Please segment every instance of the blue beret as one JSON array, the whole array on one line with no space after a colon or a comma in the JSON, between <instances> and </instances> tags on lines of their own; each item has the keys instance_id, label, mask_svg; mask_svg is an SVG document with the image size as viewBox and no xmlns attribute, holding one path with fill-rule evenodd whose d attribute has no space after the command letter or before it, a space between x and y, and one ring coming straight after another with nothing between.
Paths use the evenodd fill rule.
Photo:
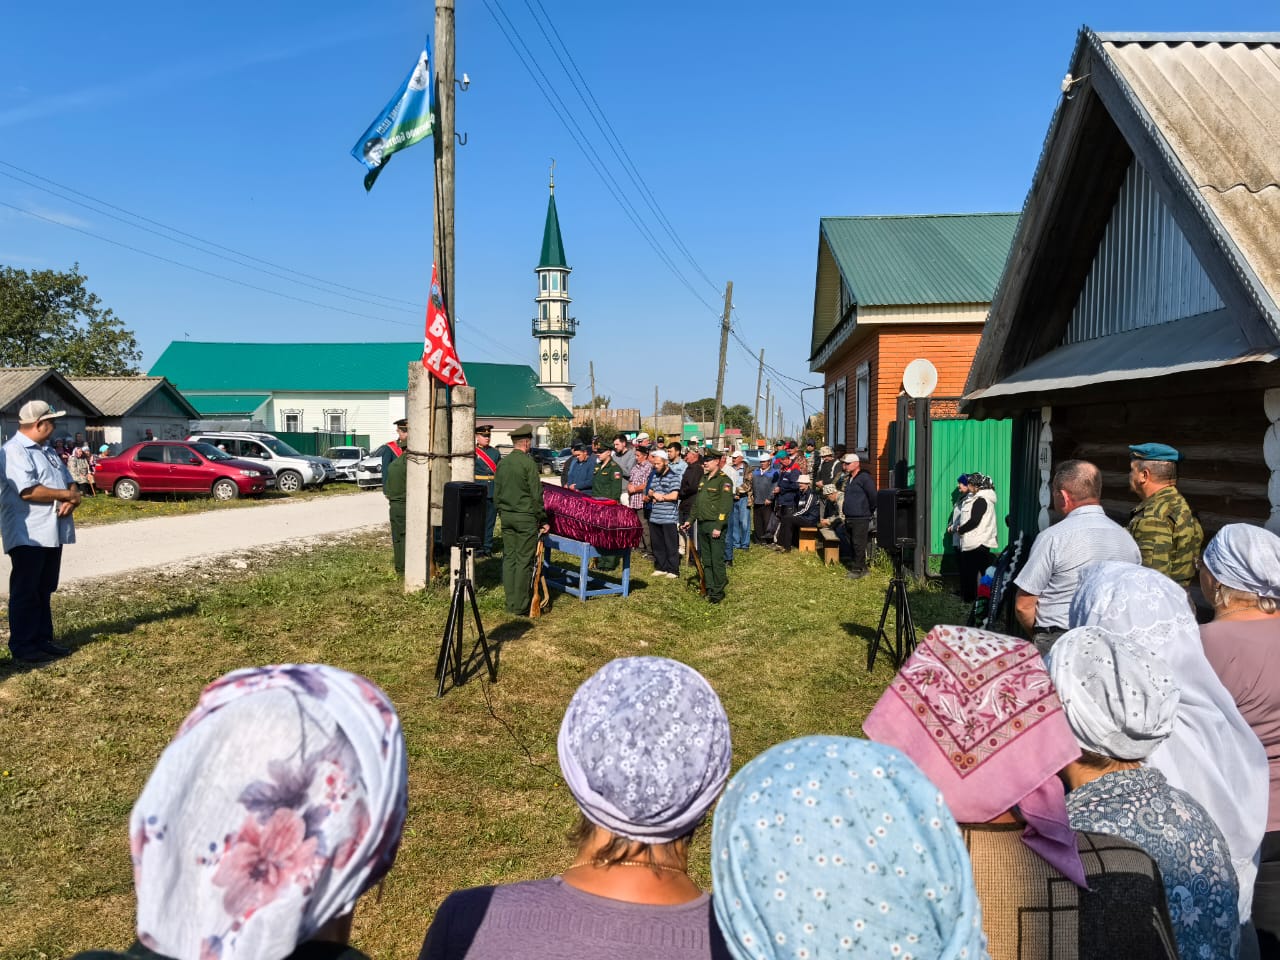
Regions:
<instances>
[{"instance_id":1,"label":"blue beret","mask_svg":"<svg viewBox=\"0 0 1280 960\"><path fill-rule=\"evenodd\" d=\"M1149 461L1179 462L1183 457L1178 450L1168 445L1160 443L1148 443L1129 446L1131 458Z\"/></svg>"}]
</instances>

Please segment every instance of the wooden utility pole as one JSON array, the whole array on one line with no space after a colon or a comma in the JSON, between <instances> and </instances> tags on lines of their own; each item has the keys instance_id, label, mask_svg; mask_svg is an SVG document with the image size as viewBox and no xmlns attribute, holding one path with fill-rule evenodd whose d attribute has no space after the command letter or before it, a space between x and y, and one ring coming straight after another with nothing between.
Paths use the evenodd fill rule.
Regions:
<instances>
[{"instance_id":1,"label":"wooden utility pole","mask_svg":"<svg viewBox=\"0 0 1280 960\"><path fill-rule=\"evenodd\" d=\"M658 430L659 400L659 389L657 385L655 385L654 398L654 414L653 427L655 435L655 443Z\"/></svg>"},{"instance_id":2,"label":"wooden utility pole","mask_svg":"<svg viewBox=\"0 0 1280 960\"><path fill-rule=\"evenodd\" d=\"M593 439L598 434L596 415L596 389L594 375L594 368L593 361L589 361L590 388L591 392L591 422Z\"/></svg>"},{"instance_id":3,"label":"wooden utility pole","mask_svg":"<svg viewBox=\"0 0 1280 960\"><path fill-rule=\"evenodd\" d=\"M772 420L771 391L771 380L767 380L765 390L765 435L766 443L770 442L772 438L772 434L771 430Z\"/></svg>"},{"instance_id":4,"label":"wooden utility pole","mask_svg":"<svg viewBox=\"0 0 1280 960\"><path fill-rule=\"evenodd\" d=\"M762 380L764 365L764 349L761 349L760 354L756 392L753 413L752 425L756 442L753 446L758 446L758 441L760 437L760 426L758 416L761 396L760 391Z\"/></svg>"},{"instance_id":5,"label":"wooden utility pole","mask_svg":"<svg viewBox=\"0 0 1280 960\"><path fill-rule=\"evenodd\" d=\"M713 427L713 443L718 445L721 431L721 424L724 380L727 357L727 347L730 328L730 322L732 303L733 281L727 281L726 288L720 343L718 370Z\"/></svg>"}]
</instances>

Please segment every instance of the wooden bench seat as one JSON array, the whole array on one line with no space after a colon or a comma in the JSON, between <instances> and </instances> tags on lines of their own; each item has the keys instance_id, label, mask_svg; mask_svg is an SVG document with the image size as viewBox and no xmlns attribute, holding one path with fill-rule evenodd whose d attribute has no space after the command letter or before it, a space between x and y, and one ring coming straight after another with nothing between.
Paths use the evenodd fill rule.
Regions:
<instances>
[{"instance_id":1,"label":"wooden bench seat","mask_svg":"<svg viewBox=\"0 0 1280 960\"><path fill-rule=\"evenodd\" d=\"M814 526L801 526L798 532L798 552L817 552L817 532L818 528Z\"/></svg>"},{"instance_id":2,"label":"wooden bench seat","mask_svg":"<svg viewBox=\"0 0 1280 960\"><path fill-rule=\"evenodd\" d=\"M818 545L820 554L826 565L840 564L840 541L838 536L830 527L818 528Z\"/></svg>"}]
</instances>

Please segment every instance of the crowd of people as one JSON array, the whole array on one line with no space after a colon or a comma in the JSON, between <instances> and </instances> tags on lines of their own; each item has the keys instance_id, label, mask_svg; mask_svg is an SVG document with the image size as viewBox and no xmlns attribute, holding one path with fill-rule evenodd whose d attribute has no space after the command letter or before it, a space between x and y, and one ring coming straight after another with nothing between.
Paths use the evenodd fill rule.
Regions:
<instances>
[{"instance_id":1,"label":"crowd of people","mask_svg":"<svg viewBox=\"0 0 1280 960\"><path fill-rule=\"evenodd\" d=\"M1089 564L1081 571L1067 623L1045 657L1027 640L969 627L935 626L903 664L861 726L866 738L816 734L776 744L732 775L731 719L709 681L687 665L660 656L612 660L581 684L567 705L556 742L561 773L579 814L559 871L551 877L455 891L443 900L425 931L422 960L507 960L584 957L768 960L854 956L1015 960L1109 957L1163 960L1273 956L1280 947L1274 853L1280 836L1280 696L1269 664L1280 617L1280 538L1256 526L1225 526L1204 550L1200 578L1215 604L1215 622L1198 628L1183 587L1130 559ZM237 671L211 684L161 756L129 819L139 938L128 956L187 959L362 957L349 943L355 902L390 871L407 816L407 757L395 706L373 683L331 666L287 665ZM709 819L711 893L690 879L691 839Z\"/></svg>"}]
</instances>

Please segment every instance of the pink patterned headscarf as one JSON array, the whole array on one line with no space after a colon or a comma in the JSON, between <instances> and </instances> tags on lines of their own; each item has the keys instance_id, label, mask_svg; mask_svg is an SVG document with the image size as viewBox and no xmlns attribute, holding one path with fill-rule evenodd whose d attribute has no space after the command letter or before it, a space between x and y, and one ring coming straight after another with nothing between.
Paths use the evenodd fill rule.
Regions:
<instances>
[{"instance_id":1,"label":"pink patterned headscarf","mask_svg":"<svg viewBox=\"0 0 1280 960\"><path fill-rule=\"evenodd\" d=\"M1016 638L968 627L936 626L911 655L862 725L869 738L898 748L910 757L940 790L958 823L983 823L1015 808L1026 824L1023 842L1077 885L1087 886L1073 831L1069 828L1063 785L1056 774L1081 753L1042 659L1031 644Z\"/></svg>"},{"instance_id":2,"label":"pink patterned headscarf","mask_svg":"<svg viewBox=\"0 0 1280 960\"><path fill-rule=\"evenodd\" d=\"M129 818L137 903L137 932L141 944L174 960L277 960L288 956L327 922L352 910L358 897L387 873L396 855L407 810L407 766L400 724L394 707L378 687L361 677L323 665L283 665L234 671L209 686L162 755Z\"/></svg>"}]
</instances>

